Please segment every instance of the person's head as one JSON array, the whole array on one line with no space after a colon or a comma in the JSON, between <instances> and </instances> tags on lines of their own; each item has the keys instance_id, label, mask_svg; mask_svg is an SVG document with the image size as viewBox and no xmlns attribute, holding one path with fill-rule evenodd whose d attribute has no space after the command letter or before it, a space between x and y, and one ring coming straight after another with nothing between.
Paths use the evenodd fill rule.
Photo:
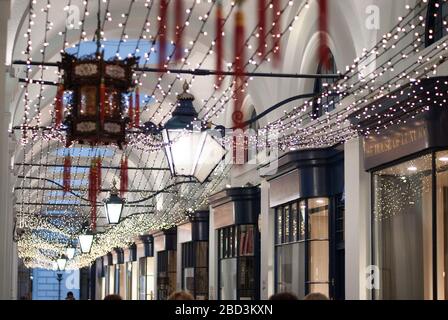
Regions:
<instances>
[{"instance_id":1,"label":"person's head","mask_svg":"<svg viewBox=\"0 0 448 320\"><path fill-rule=\"evenodd\" d=\"M194 298L190 293L183 291L179 291L172 293L168 298L168 300L194 300Z\"/></svg>"},{"instance_id":2,"label":"person's head","mask_svg":"<svg viewBox=\"0 0 448 320\"><path fill-rule=\"evenodd\" d=\"M69 291L70 292L67 292L66 300L74 300L74 296L73 292Z\"/></svg>"},{"instance_id":3,"label":"person's head","mask_svg":"<svg viewBox=\"0 0 448 320\"><path fill-rule=\"evenodd\" d=\"M112 294L105 296L104 300L116 300L114 301L122 300L121 296L116 294Z\"/></svg>"},{"instance_id":4,"label":"person's head","mask_svg":"<svg viewBox=\"0 0 448 320\"><path fill-rule=\"evenodd\" d=\"M281 292L283 293L278 293L273 295L268 299L270 300L298 300L298 298L295 294L288 292Z\"/></svg>"},{"instance_id":5,"label":"person's head","mask_svg":"<svg viewBox=\"0 0 448 320\"><path fill-rule=\"evenodd\" d=\"M304 300L329 300L327 296L321 293L311 293L306 296L305 296Z\"/></svg>"}]
</instances>

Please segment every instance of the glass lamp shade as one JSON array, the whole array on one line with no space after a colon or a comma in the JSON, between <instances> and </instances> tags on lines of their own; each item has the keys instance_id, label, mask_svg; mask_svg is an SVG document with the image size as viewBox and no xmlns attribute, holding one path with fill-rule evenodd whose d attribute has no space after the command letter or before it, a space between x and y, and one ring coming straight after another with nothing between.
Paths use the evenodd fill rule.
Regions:
<instances>
[{"instance_id":1,"label":"glass lamp shade","mask_svg":"<svg viewBox=\"0 0 448 320\"><path fill-rule=\"evenodd\" d=\"M91 248L93 241L93 239L94 235L89 233L85 234L79 235L79 239L80 247L82 253L90 253Z\"/></svg>"},{"instance_id":2,"label":"glass lamp shade","mask_svg":"<svg viewBox=\"0 0 448 320\"><path fill-rule=\"evenodd\" d=\"M124 201L117 195L113 194L111 194L109 199L107 199L104 203L105 212L108 219L109 224L118 224L123 210L124 205Z\"/></svg>"},{"instance_id":3,"label":"glass lamp shade","mask_svg":"<svg viewBox=\"0 0 448 320\"><path fill-rule=\"evenodd\" d=\"M61 257L59 258L58 258L56 262L57 262L57 267L59 271L65 271L66 266L67 262L67 259L65 257Z\"/></svg>"},{"instance_id":4,"label":"glass lamp shade","mask_svg":"<svg viewBox=\"0 0 448 320\"><path fill-rule=\"evenodd\" d=\"M199 182L203 183L222 159L225 154L225 150L222 145L215 140L207 131L203 131L195 130L193 131L177 129L164 129L162 133L163 138L166 145L165 150L170 169L173 176L178 176L195 177Z\"/></svg>"},{"instance_id":5,"label":"glass lamp shade","mask_svg":"<svg viewBox=\"0 0 448 320\"><path fill-rule=\"evenodd\" d=\"M76 249L72 247L70 247L66 249L66 255L69 260L73 259L74 255L75 255L75 251Z\"/></svg>"}]
</instances>

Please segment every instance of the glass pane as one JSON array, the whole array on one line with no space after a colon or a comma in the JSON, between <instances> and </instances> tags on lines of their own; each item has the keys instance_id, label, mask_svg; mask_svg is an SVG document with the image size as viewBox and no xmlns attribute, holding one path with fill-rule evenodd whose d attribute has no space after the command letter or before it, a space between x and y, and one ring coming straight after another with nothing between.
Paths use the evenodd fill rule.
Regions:
<instances>
[{"instance_id":1,"label":"glass pane","mask_svg":"<svg viewBox=\"0 0 448 320\"><path fill-rule=\"evenodd\" d=\"M81 93L80 102L80 107L79 111L80 115L95 116L97 111L97 102L96 98L97 94L97 87L93 86L82 86L84 87L81 87L80 95Z\"/></svg>"},{"instance_id":2,"label":"glass pane","mask_svg":"<svg viewBox=\"0 0 448 320\"><path fill-rule=\"evenodd\" d=\"M305 240L305 221L306 205L306 201L301 201L299 204L299 210L300 208L299 217L299 236L298 240L300 241Z\"/></svg>"},{"instance_id":3,"label":"glass pane","mask_svg":"<svg viewBox=\"0 0 448 320\"><path fill-rule=\"evenodd\" d=\"M436 155L437 171L437 256L438 258L437 275L438 299L443 300L448 300L448 218L448 153L446 150L445 152L441 152Z\"/></svg>"},{"instance_id":4,"label":"glass pane","mask_svg":"<svg viewBox=\"0 0 448 320\"><path fill-rule=\"evenodd\" d=\"M239 240L240 246L240 250L239 255L242 256L250 256L254 254L254 226L250 225L240 225L239 228L240 242Z\"/></svg>"},{"instance_id":5,"label":"glass pane","mask_svg":"<svg viewBox=\"0 0 448 320\"><path fill-rule=\"evenodd\" d=\"M310 292L315 293L321 293L328 297L329 297L329 284L327 283L325 284L310 284L309 286Z\"/></svg>"},{"instance_id":6,"label":"glass pane","mask_svg":"<svg viewBox=\"0 0 448 320\"><path fill-rule=\"evenodd\" d=\"M418 158L374 173L374 218L375 264L379 267L380 277L379 281L373 283L378 285L379 289L375 291L377 299L408 299L413 300L432 299L432 181L431 176L432 158L429 154Z\"/></svg>"},{"instance_id":7,"label":"glass pane","mask_svg":"<svg viewBox=\"0 0 448 320\"><path fill-rule=\"evenodd\" d=\"M251 300L255 299L255 263L254 258L250 257L245 258L241 258L239 262L239 266L240 270L238 271L239 281L239 296L240 300Z\"/></svg>"},{"instance_id":8,"label":"glass pane","mask_svg":"<svg viewBox=\"0 0 448 320\"><path fill-rule=\"evenodd\" d=\"M308 281L313 282L329 282L329 241L309 241L309 277Z\"/></svg>"},{"instance_id":9,"label":"glass pane","mask_svg":"<svg viewBox=\"0 0 448 320\"><path fill-rule=\"evenodd\" d=\"M208 268L196 268L195 277L196 290L195 294L197 300L206 300L208 297Z\"/></svg>"},{"instance_id":10,"label":"glass pane","mask_svg":"<svg viewBox=\"0 0 448 320\"><path fill-rule=\"evenodd\" d=\"M236 257L231 259L220 260L220 300L236 300L237 296L236 292L237 292L236 284L237 268L237 261Z\"/></svg>"},{"instance_id":11,"label":"glass pane","mask_svg":"<svg viewBox=\"0 0 448 320\"><path fill-rule=\"evenodd\" d=\"M197 242L195 243L196 247L196 262L195 266L198 267L207 267L208 265L208 242L204 242L206 241L202 242Z\"/></svg>"},{"instance_id":12,"label":"glass pane","mask_svg":"<svg viewBox=\"0 0 448 320\"><path fill-rule=\"evenodd\" d=\"M312 199L308 200L309 206L308 212L309 216L309 239L328 239L328 204L329 201L328 198L318 198L316 199Z\"/></svg>"},{"instance_id":13,"label":"glass pane","mask_svg":"<svg viewBox=\"0 0 448 320\"><path fill-rule=\"evenodd\" d=\"M184 290L185 290L193 294L194 294L194 268L185 268L184 271L184 281L183 286Z\"/></svg>"},{"instance_id":14,"label":"glass pane","mask_svg":"<svg viewBox=\"0 0 448 320\"><path fill-rule=\"evenodd\" d=\"M279 207L281 208L277 208L277 221L276 225L277 231L277 244L279 244L283 243L283 235L282 231L283 225L283 208Z\"/></svg>"},{"instance_id":15,"label":"glass pane","mask_svg":"<svg viewBox=\"0 0 448 320\"><path fill-rule=\"evenodd\" d=\"M276 268L277 275L276 276L277 281L276 292L291 292L295 294L300 298L305 297L305 242L300 243L296 243L277 247L276 254L277 263Z\"/></svg>"},{"instance_id":16,"label":"glass pane","mask_svg":"<svg viewBox=\"0 0 448 320\"><path fill-rule=\"evenodd\" d=\"M298 235L298 218L297 203L293 203L291 206L291 241L297 241Z\"/></svg>"},{"instance_id":17,"label":"glass pane","mask_svg":"<svg viewBox=\"0 0 448 320\"><path fill-rule=\"evenodd\" d=\"M284 211L284 242L290 242L290 213L289 206L285 206Z\"/></svg>"}]
</instances>

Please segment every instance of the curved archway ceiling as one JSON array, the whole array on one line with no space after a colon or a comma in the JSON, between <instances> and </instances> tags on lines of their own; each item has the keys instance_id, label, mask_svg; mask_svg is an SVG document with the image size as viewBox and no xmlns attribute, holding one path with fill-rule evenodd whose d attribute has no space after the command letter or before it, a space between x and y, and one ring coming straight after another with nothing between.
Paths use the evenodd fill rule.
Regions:
<instances>
[{"instance_id":1,"label":"curved archway ceiling","mask_svg":"<svg viewBox=\"0 0 448 320\"><path fill-rule=\"evenodd\" d=\"M93 155L101 157L103 166L100 200L107 197L112 180L119 177L120 161L124 155L129 157L129 189L127 200L136 204L126 205L123 222L113 227L107 227L103 212L98 215L98 234L89 255L76 255L67 268L82 267L114 248L128 245L135 236L185 220L185 207L193 210L206 204L208 194L223 187L230 168L223 164L204 185L186 184L168 189L156 196L150 197L176 181L171 176L160 144L143 136L134 136L123 151L113 147L89 148L78 144L71 148L72 156L71 192L63 194L61 187L63 176L64 138L63 133L52 130L55 87L30 81L19 85L11 100L15 138L23 144L15 154L15 171L18 177L15 188L17 223L16 228L22 232L18 242L19 254L28 266L52 267L55 258L74 242L89 214L88 193L87 186L90 161ZM306 102L284 111L283 116L260 129L258 134L271 143L277 142L281 151L303 148L328 146L349 139L357 134L347 121L349 115L367 103L412 79L417 85L420 79L430 74L446 55L446 46L442 46L433 52L423 52L412 66L403 71L398 67L406 58L421 50L418 40L425 36L416 29L415 21L420 21L426 9L424 3L420 1L414 7L408 6L404 9L405 14L391 31L369 50L364 50L344 72L344 78L327 88L321 97L337 94L340 98L335 112L324 112L324 116L316 121L310 120L311 102ZM97 1L61 0L31 0L22 20L17 10L15 19L23 21L18 30L13 30L9 33L17 35L11 60L55 62L60 60L60 52L65 50L82 54L84 50L89 51L95 34ZM158 30L159 0L101 0L102 15L101 19L103 44L109 56L138 55L140 66L153 66L156 62L160 34ZM225 109L231 104L234 91L232 79L225 78L222 87L216 88L210 78L168 74L135 73L134 78L142 92L141 111L142 123L149 121L162 124L169 119L184 80L189 81L196 98L196 107L202 120L223 124ZM216 1L185 0L183 60L175 62L169 48L167 66L182 69L202 68L214 69L216 57L215 49ZM261 58L256 50L259 34L256 16L249 14L256 11L256 1L247 1L242 8L246 13L245 44L247 54L244 64L247 71L274 70L271 63L273 48L269 47ZM282 47L286 47L290 32L300 32L301 20L308 15L317 15L317 3L297 1L281 1L279 14L282 24L277 37L282 39ZM58 82L60 75L55 67L15 66L15 77L29 80ZM224 47L232 48L235 3L223 0ZM385 51L395 52L399 41L402 55L380 55ZM258 89L250 85L252 79L246 79L247 93ZM266 11L273 15L271 1L266 1ZM225 61L232 61L231 54L227 48L224 57ZM273 37L272 29L265 33L267 41ZM173 33L168 36L169 44L175 38ZM330 1L329 14L332 6L337 1ZM358 96L354 101L345 97ZM232 64L226 64L226 68L232 70ZM371 131L380 131L380 125Z\"/></svg>"}]
</instances>

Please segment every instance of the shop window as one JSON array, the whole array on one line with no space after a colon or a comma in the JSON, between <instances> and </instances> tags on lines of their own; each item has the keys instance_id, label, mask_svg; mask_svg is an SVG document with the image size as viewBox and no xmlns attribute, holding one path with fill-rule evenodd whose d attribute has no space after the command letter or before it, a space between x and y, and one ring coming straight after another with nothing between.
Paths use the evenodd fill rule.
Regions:
<instances>
[{"instance_id":1,"label":"shop window","mask_svg":"<svg viewBox=\"0 0 448 320\"><path fill-rule=\"evenodd\" d=\"M430 0L428 6L427 16L426 31L426 47L436 42L441 39L448 34L448 3L443 0Z\"/></svg>"},{"instance_id":2,"label":"shop window","mask_svg":"<svg viewBox=\"0 0 448 320\"><path fill-rule=\"evenodd\" d=\"M374 290L376 299L407 299L411 300L432 299L433 295L433 262L432 201L433 197L432 178L432 155L425 155L413 160L401 163L373 173L374 185L374 209L373 213L374 247L374 264L379 267L379 286Z\"/></svg>"},{"instance_id":3,"label":"shop window","mask_svg":"<svg viewBox=\"0 0 448 320\"><path fill-rule=\"evenodd\" d=\"M176 251L172 250L167 250L158 252L157 257L157 271L158 269L157 278L157 289L158 293L157 298L160 300L166 300L171 294L175 292L176 288L176 266L177 268L176 259Z\"/></svg>"},{"instance_id":4,"label":"shop window","mask_svg":"<svg viewBox=\"0 0 448 320\"><path fill-rule=\"evenodd\" d=\"M154 257L143 257L139 259L139 300L152 300L155 298L154 295Z\"/></svg>"},{"instance_id":5,"label":"shop window","mask_svg":"<svg viewBox=\"0 0 448 320\"><path fill-rule=\"evenodd\" d=\"M314 87L314 94L317 96L313 103L312 116L313 119L316 119L335 109L337 104L340 100L339 95L333 88L332 90L332 86L337 80L333 78L320 78L315 80ZM330 51L329 56L329 60L327 64L322 61L318 64L317 74L324 75L337 73L337 68L335 60L333 55ZM324 95L321 97L322 93Z\"/></svg>"},{"instance_id":6,"label":"shop window","mask_svg":"<svg viewBox=\"0 0 448 320\"><path fill-rule=\"evenodd\" d=\"M208 298L208 241L193 241L182 244L182 258L183 280L182 286L184 290L188 291L198 300L204 300Z\"/></svg>"},{"instance_id":7,"label":"shop window","mask_svg":"<svg viewBox=\"0 0 448 320\"><path fill-rule=\"evenodd\" d=\"M308 293L313 292L319 292L329 296L330 257L329 250L329 198L317 198L294 202L276 208L276 292L293 292L302 298Z\"/></svg>"},{"instance_id":8,"label":"shop window","mask_svg":"<svg viewBox=\"0 0 448 320\"><path fill-rule=\"evenodd\" d=\"M257 274L255 250L256 232L256 225L238 225L224 228L218 230L219 262L219 282L220 286L219 299L226 300L255 300L257 296L258 285L256 280L258 276Z\"/></svg>"}]
</instances>

